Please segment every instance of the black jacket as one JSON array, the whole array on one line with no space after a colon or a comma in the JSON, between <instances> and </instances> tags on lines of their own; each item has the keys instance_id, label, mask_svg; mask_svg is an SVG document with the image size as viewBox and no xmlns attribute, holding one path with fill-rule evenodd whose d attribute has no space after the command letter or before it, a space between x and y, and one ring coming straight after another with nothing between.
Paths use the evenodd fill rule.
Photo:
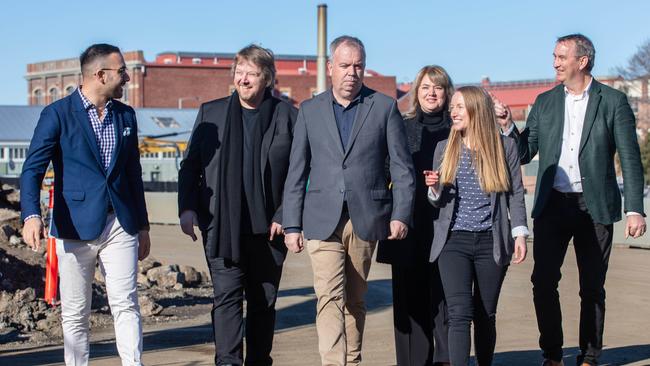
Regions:
<instances>
[{"instance_id":1,"label":"black jacket","mask_svg":"<svg viewBox=\"0 0 650 366\"><path fill-rule=\"evenodd\" d=\"M434 153L437 143L448 138L451 121L445 111L442 125L434 127L425 126L422 122L422 114L418 113L415 117L404 120L410 152L413 160L415 173L415 195L413 219L413 226L409 228L409 232L406 238L402 240L383 240L378 243L377 262L399 265L410 265L417 262L422 263L428 263L430 249L433 236L433 221L438 215L438 210L429 204L427 200L427 189L424 183L423 170L431 170Z\"/></svg>"},{"instance_id":2,"label":"black jacket","mask_svg":"<svg viewBox=\"0 0 650 366\"><path fill-rule=\"evenodd\" d=\"M227 116L231 96L230 96L204 103L200 108L179 174L179 189L178 196L179 214L186 210L194 210L197 214L200 228L206 246L219 246L218 237L214 232L217 203L219 189L220 153L221 140ZM261 173L264 180L264 199L268 222L282 223L282 194L289 164L289 156L297 113L297 109L288 103L276 99L275 109L269 127L262 137L261 162Z\"/></svg>"}]
</instances>

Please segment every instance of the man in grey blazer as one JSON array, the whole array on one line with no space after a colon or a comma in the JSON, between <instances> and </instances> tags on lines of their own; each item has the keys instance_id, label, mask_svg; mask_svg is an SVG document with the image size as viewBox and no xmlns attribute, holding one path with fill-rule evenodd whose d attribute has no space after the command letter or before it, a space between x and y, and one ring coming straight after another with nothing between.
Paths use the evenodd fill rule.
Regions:
<instances>
[{"instance_id":1,"label":"man in grey blazer","mask_svg":"<svg viewBox=\"0 0 650 366\"><path fill-rule=\"evenodd\" d=\"M314 289L318 298L316 322L322 365L358 365L361 361L361 347L366 312L364 298L367 288L366 280L377 241L381 239L401 239L405 237L412 217L414 190L414 172L403 123L395 100L364 86L365 50L360 39L342 35L331 43L328 67L332 82L331 89L303 103L300 108L294 134L288 175L285 184L283 204L283 224L285 228L285 243L290 250L297 253L303 250L303 235L306 240L314 274ZM386 158L390 158L391 190L385 170Z\"/></svg>"}]
</instances>

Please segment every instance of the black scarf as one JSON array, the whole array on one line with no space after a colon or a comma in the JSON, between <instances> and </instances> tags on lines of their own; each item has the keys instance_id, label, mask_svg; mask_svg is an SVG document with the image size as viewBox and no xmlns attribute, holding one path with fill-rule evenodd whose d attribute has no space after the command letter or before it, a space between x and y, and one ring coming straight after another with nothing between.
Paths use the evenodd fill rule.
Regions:
<instances>
[{"instance_id":1,"label":"black scarf","mask_svg":"<svg viewBox=\"0 0 650 366\"><path fill-rule=\"evenodd\" d=\"M217 229L218 240L216 244L207 248L208 257L213 258L217 257L227 259L236 263L240 262L241 254L240 238L241 230L243 191L243 133L241 105L238 94L235 90L231 97L222 138L220 157L219 188L217 205L218 221ZM249 207L250 214L263 221L266 228L268 228L268 221L264 204L263 181L261 170L261 151L262 139L271 122L276 103L268 88L259 109L259 118L253 133L254 144L253 161L253 192L249 192L252 197L253 207Z\"/></svg>"}]
</instances>

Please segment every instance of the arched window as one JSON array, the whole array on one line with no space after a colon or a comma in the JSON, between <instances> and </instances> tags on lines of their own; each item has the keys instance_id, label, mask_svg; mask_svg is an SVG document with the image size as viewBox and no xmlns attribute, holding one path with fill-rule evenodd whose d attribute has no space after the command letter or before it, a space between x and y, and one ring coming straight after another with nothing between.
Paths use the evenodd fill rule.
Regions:
<instances>
[{"instance_id":1,"label":"arched window","mask_svg":"<svg viewBox=\"0 0 650 366\"><path fill-rule=\"evenodd\" d=\"M59 90L55 87L54 87L49 90L50 103L51 102L53 102L59 99L60 99Z\"/></svg>"},{"instance_id":2,"label":"arched window","mask_svg":"<svg viewBox=\"0 0 650 366\"><path fill-rule=\"evenodd\" d=\"M41 89L37 89L33 91L34 104L37 105L44 105L45 103L44 94L42 90Z\"/></svg>"},{"instance_id":3,"label":"arched window","mask_svg":"<svg viewBox=\"0 0 650 366\"><path fill-rule=\"evenodd\" d=\"M65 92L65 96L71 95L74 91L75 90L75 86L71 85L70 85L66 87Z\"/></svg>"}]
</instances>

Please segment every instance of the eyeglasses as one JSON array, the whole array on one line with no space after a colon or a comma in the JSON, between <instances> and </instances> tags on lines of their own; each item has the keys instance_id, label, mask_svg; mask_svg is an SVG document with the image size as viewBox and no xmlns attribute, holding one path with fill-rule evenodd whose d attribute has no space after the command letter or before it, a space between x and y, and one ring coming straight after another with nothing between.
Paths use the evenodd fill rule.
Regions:
<instances>
[{"instance_id":1,"label":"eyeglasses","mask_svg":"<svg viewBox=\"0 0 650 366\"><path fill-rule=\"evenodd\" d=\"M127 73L127 69L126 67L122 67L118 69L110 68L101 68L100 71L104 71L108 70L117 71L118 74L120 75L124 75Z\"/></svg>"},{"instance_id":2,"label":"eyeglasses","mask_svg":"<svg viewBox=\"0 0 650 366\"><path fill-rule=\"evenodd\" d=\"M243 76L245 75L249 78L256 78L261 76L261 73L259 72L245 72L238 70L237 69L234 73L235 76L239 78L245 77Z\"/></svg>"}]
</instances>

